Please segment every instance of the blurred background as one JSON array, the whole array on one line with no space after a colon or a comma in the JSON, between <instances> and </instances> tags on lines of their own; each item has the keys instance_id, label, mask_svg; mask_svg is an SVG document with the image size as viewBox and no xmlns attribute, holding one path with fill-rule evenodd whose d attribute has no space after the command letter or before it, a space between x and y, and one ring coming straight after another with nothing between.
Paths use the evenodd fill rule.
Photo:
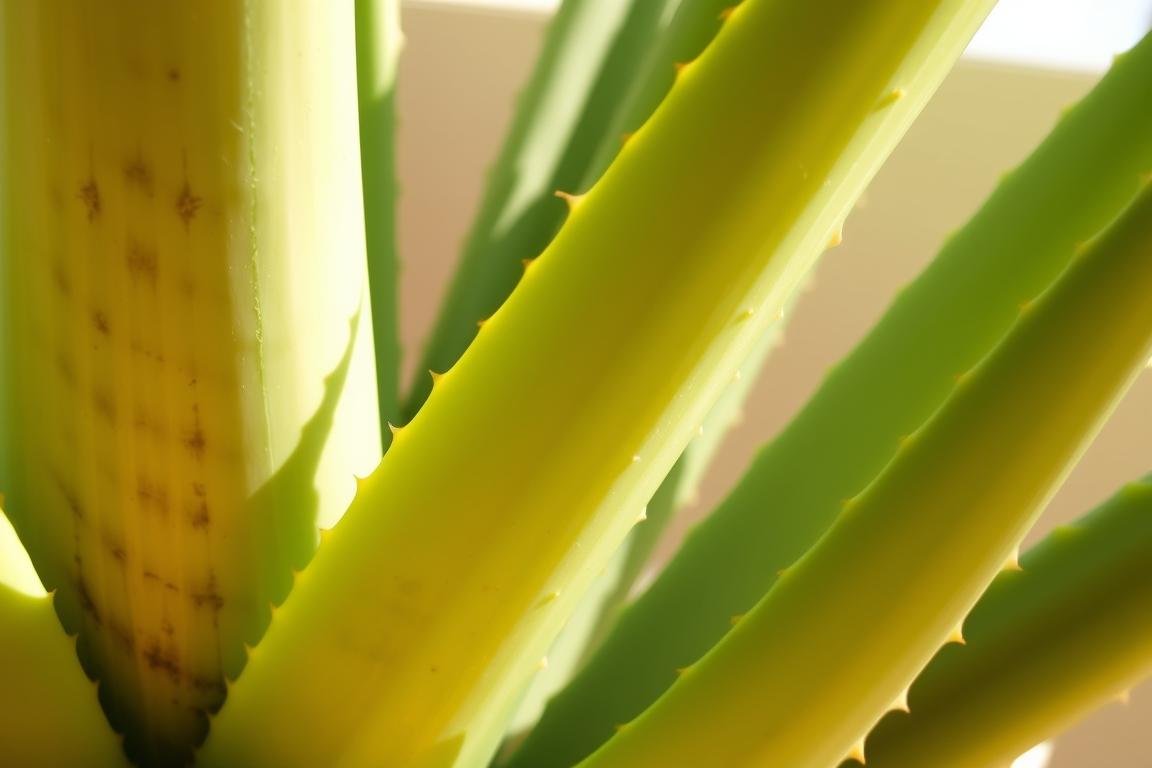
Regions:
<instances>
[{"instance_id":1,"label":"blurred background","mask_svg":"<svg viewBox=\"0 0 1152 768\"><path fill-rule=\"evenodd\" d=\"M962 60L879 175L844 227L844 244L826 255L788 325L785 343L772 357L748 402L741 425L732 432L696 502L663 544L669 554L691 521L706 513L738 479L756 447L774 435L819 383L826 370L850 348L886 307L898 288L914 276L933 255L947 233L963 223L1005 172L1022 159L1053 125L1060 111L1087 90L1112 58L1142 36L1152 21L1152 0L1002 0ZM535 58L544 25L558 0L410 0L405 6L406 47L400 86L401 251L405 264L402 280L404 343L409 367L429 326L476 205L484 175L496 154L516 95ZM1046 513L1034 536L1089 509L1124 482L1152 470L1152 373L1143 376ZM1129 703L1109 705L1056 740L1051 768L1152 768L1152 682L1133 691Z\"/></svg>"}]
</instances>

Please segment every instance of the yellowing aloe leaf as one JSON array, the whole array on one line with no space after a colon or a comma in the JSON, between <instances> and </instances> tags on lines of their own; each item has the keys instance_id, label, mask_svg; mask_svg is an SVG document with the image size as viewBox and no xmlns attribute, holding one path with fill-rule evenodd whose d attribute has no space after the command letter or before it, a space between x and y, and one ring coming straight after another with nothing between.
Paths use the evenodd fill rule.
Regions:
<instances>
[{"instance_id":1,"label":"yellowing aloe leaf","mask_svg":"<svg viewBox=\"0 0 1152 768\"><path fill-rule=\"evenodd\" d=\"M158 3L147 0L0 3L0 83L4 123L0 141L0 379L6 509L48 587L87 672L100 681L100 700L134 760L151 765L186 764L244 659L244 645L253 643L317 542L317 518L335 520L354 494L353 471L365 471L379 459L357 138L354 18L351 3L293 2L290 14L280 4L227 0L204 3Z\"/></svg>"}]
</instances>

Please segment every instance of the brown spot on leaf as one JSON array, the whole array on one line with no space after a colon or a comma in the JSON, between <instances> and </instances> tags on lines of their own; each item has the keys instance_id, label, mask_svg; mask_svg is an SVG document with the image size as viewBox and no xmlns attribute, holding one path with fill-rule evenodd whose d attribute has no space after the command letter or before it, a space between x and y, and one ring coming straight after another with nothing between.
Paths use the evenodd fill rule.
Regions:
<instances>
[{"instance_id":1,"label":"brown spot on leaf","mask_svg":"<svg viewBox=\"0 0 1152 768\"><path fill-rule=\"evenodd\" d=\"M64 265L59 261L54 261L52 269L53 281L58 293L65 298L70 298L72 291L71 277Z\"/></svg>"},{"instance_id":2,"label":"brown spot on leaf","mask_svg":"<svg viewBox=\"0 0 1152 768\"><path fill-rule=\"evenodd\" d=\"M178 685L180 681L181 671L180 659L177 650L171 647L164 648L158 640L150 640L144 649L143 658L150 668L167 676L173 685Z\"/></svg>"},{"instance_id":3,"label":"brown spot on leaf","mask_svg":"<svg viewBox=\"0 0 1152 768\"><path fill-rule=\"evenodd\" d=\"M84 520L85 514L82 506L78 498L69 486L58 476L54 476L55 485L62 496L73 518L78 522Z\"/></svg>"},{"instance_id":4,"label":"brown spot on leaf","mask_svg":"<svg viewBox=\"0 0 1152 768\"><path fill-rule=\"evenodd\" d=\"M166 441L166 431L165 426L146 412L141 407L137 406L134 412L133 425L136 431L142 434L151 436L154 441L161 442ZM159 362L163 362L162 358Z\"/></svg>"},{"instance_id":5,"label":"brown spot on leaf","mask_svg":"<svg viewBox=\"0 0 1152 768\"><path fill-rule=\"evenodd\" d=\"M183 441L185 448L199 461L203 460L206 449L206 438L202 429L197 425L196 427L185 434Z\"/></svg>"},{"instance_id":6,"label":"brown spot on leaf","mask_svg":"<svg viewBox=\"0 0 1152 768\"><path fill-rule=\"evenodd\" d=\"M113 533L106 531L104 535L104 544L110 555L122 566L126 565L127 558L127 554L123 544L120 541Z\"/></svg>"},{"instance_id":7,"label":"brown spot on leaf","mask_svg":"<svg viewBox=\"0 0 1152 768\"><path fill-rule=\"evenodd\" d=\"M104 390L95 390L93 393L93 405L97 413L107 422L112 423L116 422L117 413L115 403L110 393Z\"/></svg>"},{"instance_id":8,"label":"brown spot on leaf","mask_svg":"<svg viewBox=\"0 0 1152 768\"><path fill-rule=\"evenodd\" d=\"M189 521L192 527L197 530L204 530L210 527L211 521L210 511L206 501L201 500L189 507Z\"/></svg>"},{"instance_id":9,"label":"brown spot on leaf","mask_svg":"<svg viewBox=\"0 0 1152 768\"><path fill-rule=\"evenodd\" d=\"M153 482L144 476L138 476L136 493L137 499L143 508L150 510L166 517L169 511L169 498L167 489L160 484Z\"/></svg>"},{"instance_id":10,"label":"brown spot on leaf","mask_svg":"<svg viewBox=\"0 0 1152 768\"><path fill-rule=\"evenodd\" d=\"M135 639L130 629L116 621L109 621L109 628L112 635L115 639L120 647L127 653L132 654L135 650Z\"/></svg>"},{"instance_id":11,"label":"brown spot on leaf","mask_svg":"<svg viewBox=\"0 0 1152 768\"><path fill-rule=\"evenodd\" d=\"M74 369L69 358L62 352L58 352L56 359L56 367L57 371L64 383L73 388L76 383L76 377Z\"/></svg>"},{"instance_id":12,"label":"brown spot on leaf","mask_svg":"<svg viewBox=\"0 0 1152 768\"><path fill-rule=\"evenodd\" d=\"M110 335L110 325L106 314L101 309L93 309L91 316L92 326L101 334L105 336Z\"/></svg>"},{"instance_id":13,"label":"brown spot on leaf","mask_svg":"<svg viewBox=\"0 0 1152 768\"><path fill-rule=\"evenodd\" d=\"M224 607L225 601L223 597L219 592L214 575L210 575L204 588L196 592L192 592L189 596L193 604L197 608L210 608L213 612L218 612Z\"/></svg>"},{"instance_id":14,"label":"brown spot on leaf","mask_svg":"<svg viewBox=\"0 0 1152 768\"><path fill-rule=\"evenodd\" d=\"M192 221L197 214L203 203L202 198L194 194L188 182L185 182L177 199L176 204L176 212L183 222L186 228L189 227Z\"/></svg>"},{"instance_id":15,"label":"brown spot on leaf","mask_svg":"<svg viewBox=\"0 0 1152 768\"><path fill-rule=\"evenodd\" d=\"M223 696L226 692L226 688L222 679L201 674L191 676L189 681L194 689L200 692L216 697Z\"/></svg>"},{"instance_id":16,"label":"brown spot on leaf","mask_svg":"<svg viewBox=\"0 0 1152 768\"><path fill-rule=\"evenodd\" d=\"M177 67L173 66L168 69L166 74L169 81L176 83L180 82L182 78L182 73Z\"/></svg>"},{"instance_id":17,"label":"brown spot on leaf","mask_svg":"<svg viewBox=\"0 0 1152 768\"><path fill-rule=\"evenodd\" d=\"M133 280L144 282L153 287L156 285L158 273L158 259L155 250L133 240L128 246L126 256L126 265Z\"/></svg>"},{"instance_id":18,"label":"brown spot on leaf","mask_svg":"<svg viewBox=\"0 0 1152 768\"><path fill-rule=\"evenodd\" d=\"M102 626L103 622L101 615L92 597L87 581L83 574L78 574L76 578L75 585L78 600L81 608L97 626Z\"/></svg>"},{"instance_id":19,"label":"brown spot on leaf","mask_svg":"<svg viewBox=\"0 0 1152 768\"><path fill-rule=\"evenodd\" d=\"M133 338L130 343L130 349L134 355L148 359L160 365L164 365L165 359L163 354L149 347L140 338Z\"/></svg>"},{"instance_id":20,"label":"brown spot on leaf","mask_svg":"<svg viewBox=\"0 0 1152 768\"><path fill-rule=\"evenodd\" d=\"M89 221L93 221L101 212L101 198L99 188L95 179L91 177L80 188L77 196L82 202L86 209Z\"/></svg>"},{"instance_id":21,"label":"brown spot on leaf","mask_svg":"<svg viewBox=\"0 0 1152 768\"><path fill-rule=\"evenodd\" d=\"M137 188L150 197L154 196L154 185L152 172L141 156L137 156L126 163L123 170L125 179L129 185Z\"/></svg>"}]
</instances>

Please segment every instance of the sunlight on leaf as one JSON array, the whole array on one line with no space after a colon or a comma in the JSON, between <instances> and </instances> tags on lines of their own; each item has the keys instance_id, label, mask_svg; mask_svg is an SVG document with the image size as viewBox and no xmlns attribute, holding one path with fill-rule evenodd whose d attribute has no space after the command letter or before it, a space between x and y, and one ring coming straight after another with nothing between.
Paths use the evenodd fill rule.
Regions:
<instances>
[{"instance_id":1,"label":"sunlight on leaf","mask_svg":"<svg viewBox=\"0 0 1152 768\"><path fill-rule=\"evenodd\" d=\"M1044 742L1034 747L1012 762L1011 768L1047 768L1050 762L1053 752L1053 745L1049 742Z\"/></svg>"},{"instance_id":2,"label":"sunlight on leaf","mask_svg":"<svg viewBox=\"0 0 1152 768\"><path fill-rule=\"evenodd\" d=\"M45 596L47 593L35 571L34 567L9 520L0 511L0 582L22 593L35 597Z\"/></svg>"}]
</instances>

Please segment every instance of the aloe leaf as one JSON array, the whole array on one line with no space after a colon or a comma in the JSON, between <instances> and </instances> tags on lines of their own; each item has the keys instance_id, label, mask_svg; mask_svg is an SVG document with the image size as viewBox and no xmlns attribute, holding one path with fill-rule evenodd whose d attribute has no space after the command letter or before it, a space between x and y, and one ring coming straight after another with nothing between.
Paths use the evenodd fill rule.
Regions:
<instances>
[{"instance_id":1,"label":"aloe leaf","mask_svg":"<svg viewBox=\"0 0 1152 768\"><path fill-rule=\"evenodd\" d=\"M570 766L614 734L614 726L635 717L676 680L675 669L690 665L730 630L732 617L748 610L776 582L777 574L801 556L836 518L842 500L856 494L894 456L900 436L916 429L950 395L956 373L970 368L1001 338L1015 319L1021 298L1037 294L1067 266L1077 245L1099 231L1136 192L1143 172L1152 167L1152 113L1143 106L1152 100L1152 38L1147 38L1122 58L1081 103L1068 111L1045 141L1006 178L968 224L951 237L925 272L905 288L878 324L834 370L792 422L759 453L737 487L708 519L694 530L648 591L625 610L611 634L565 690L553 699L512 766Z\"/></svg>"},{"instance_id":2,"label":"aloe leaf","mask_svg":"<svg viewBox=\"0 0 1152 768\"><path fill-rule=\"evenodd\" d=\"M564 0L553 19L534 70L518 102L512 125L492 171L458 266L428 340L404 408L404 421L410 420L428 396L433 385L426 371L443 372L452 367L477 334L478 324L494 313L516 286L524 270L524 262L538 257L563 223L567 208L556 192L577 194L600 173L591 174L589 165L605 138L623 95L657 35L667 8L678 0ZM618 146L619 136L614 134L610 140Z\"/></svg>"},{"instance_id":3,"label":"aloe leaf","mask_svg":"<svg viewBox=\"0 0 1152 768\"><path fill-rule=\"evenodd\" d=\"M546 701L570 679L573 672L606 635L631 594L676 513L694 498L701 480L724 436L739 418L744 401L766 357L782 335L782 323L774 324L741 365L740 374L727 388L702 425L701 434L693 439L678 462L669 472L646 507L645 522L631 531L611 561L597 579L548 654L549 666L535 677L517 715L514 730L537 721ZM640 128L673 85L677 67L696 58L720 28L725 10L730 8L732 0L686 0L677 4L675 12L638 69L618 107L579 188L590 188L620 151L628 136Z\"/></svg>"},{"instance_id":4,"label":"aloe leaf","mask_svg":"<svg viewBox=\"0 0 1152 768\"><path fill-rule=\"evenodd\" d=\"M1152 188L1149 184L1113 224L1080 254L1052 287L1032 303L1025 297L1020 319L984 362L960 376L950 399L919 429L903 439L894 459L863 492L843 502L841 514L819 541L781 576L764 598L704 657L686 669L658 700L584 762L588 767L704 764L815 767L833 765L850 753L886 711L901 704L907 687L944 642L962 641L961 622L999 570L1012 560L1021 540L1152 352L1152 302L1147 301L1147 286L1152 283Z\"/></svg>"},{"instance_id":5,"label":"aloe leaf","mask_svg":"<svg viewBox=\"0 0 1152 768\"><path fill-rule=\"evenodd\" d=\"M867 765L887 768L928 765L955 768L1005 764L1028 747L1051 736L1152 673L1152 577L1147 566L1152 562L1152 476L1127 486L1105 504L1072 525L1060 527L1020 559L1021 569L1002 572L964 622L965 646L946 645L919 676L909 692L910 713L889 714L867 739Z\"/></svg>"},{"instance_id":6,"label":"aloe leaf","mask_svg":"<svg viewBox=\"0 0 1152 768\"><path fill-rule=\"evenodd\" d=\"M355 492L352 471L367 471L380 458L361 204L352 5L306 0L285 14L271 4L224 0L205 5L131 0L0 4L2 245L3 425L7 510L54 600L86 671L100 682L100 699L132 758L142 764L185 765L244 660L244 644L255 642L291 582L291 569L303 567L318 541L317 522L338 518Z\"/></svg>"},{"instance_id":7,"label":"aloe leaf","mask_svg":"<svg viewBox=\"0 0 1152 768\"><path fill-rule=\"evenodd\" d=\"M645 525L637 525L584 592L561 631L552 643L518 704L507 728L508 733L497 759L498 764L517 747L529 727L536 722L550 697L565 684L579 667L604 618L604 608L622 583L621 572L626 562L636 535ZM669 476L676 472L675 466Z\"/></svg>"},{"instance_id":8,"label":"aloe leaf","mask_svg":"<svg viewBox=\"0 0 1152 768\"><path fill-rule=\"evenodd\" d=\"M636 528L624 553L626 557L614 589L604 600L600 618L592 641L595 645L611 629L649 563L664 533L675 518L677 512L695 501L702 481L729 430L742 419L744 404L766 360L783 339L787 318L794 300L801 290L797 290L779 314L779 319L754 346L750 354L742 361L733 378L670 473L664 480L647 507L645 525Z\"/></svg>"},{"instance_id":9,"label":"aloe leaf","mask_svg":"<svg viewBox=\"0 0 1152 768\"><path fill-rule=\"evenodd\" d=\"M617 155L628 137L639 130L674 84L677 68L697 58L721 28L724 16L735 4L730 0L683 0L675 4L670 19L653 42L630 81L587 169L579 189L591 188ZM727 430L737 418L745 398L767 354L779 339L782 326L774 323L766 337L750 354L741 368L742 375L730 385L709 414L700 436L693 440L682 459L684 469L674 468L648 506L646 524L629 535L629 542L621 553L627 561L619 571L618 581L605 606L601 626L607 622L634 583L676 509L695 493L701 478Z\"/></svg>"},{"instance_id":10,"label":"aloe leaf","mask_svg":"<svg viewBox=\"0 0 1152 768\"><path fill-rule=\"evenodd\" d=\"M398 274L399 267L396 238L396 206L397 196L395 144L396 78L402 41L399 0L355 0L357 78L365 229L376 367L377 392L382 436L386 446L391 437L386 424L399 422L398 392L401 354L399 339Z\"/></svg>"},{"instance_id":11,"label":"aloe leaf","mask_svg":"<svg viewBox=\"0 0 1152 768\"><path fill-rule=\"evenodd\" d=\"M765 361L782 336L783 323L775 323L740 366L740 375L730 384L705 421L700 432L665 479L647 506L645 525L637 527L629 536L617 556L623 561L615 571L614 583L599 598L599 617L590 630L586 651L591 652L610 629L629 598L665 531L679 510L694 499L700 483L724 437L739 418L745 400ZM631 86L591 166L586 186L590 187L619 151L621 137L627 137L640 128L673 85L678 67L696 58L720 29L724 18L734 7L732 0L682 0Z\"/></svg>"},{"instance_id":12,"label":"aloe leaf","mask_svg":"<svg viewBox=\"0 0 1152 768\"><path fill-rule=\"evenodd\" d=\"M520 692L583 591L624 536L725 385L827 243L858 195L945 74L993 3L984 1L876 0L846 7L838 0L787 2L748 0L736 12L595 187L578 203L557 237L404 430L304 573L216 720L202 756L206 765L420 765L435 756L443 764L475 765L491 755ZM251 733L276 733L275 739L250 739ZM826 56L801 57L818 45Z\"/></svg>"},{"instance_id":13,"label":"aloe leaf","mask_svg":"<svg viewBox=\"0 0 1152 768\"><path fill-rule=\"evenodd\" d=\"M0 755L8 765L35 766L91 765L95 768L127 765L119 740L99 708L95 684L85 677L76 658L74 640L63 633L53 609L52 599L39 584L7 518L0 512L0 687Z\"/></svg>"},{"instance_id":14,"label":"aloe leaf","mask_svg":"<svg viewBox=\"0 0 1152 768\"><path fill-rule=\"evenodd\" d=\"M546 665L533 679L510 727L512 734L508 749L512 749L524 731L538 720L549 699L565 686L610 630L626 604L676 513L693 499L703 475L728 428L737 421L755 373L782 335L783 323L777 323L756 343L751 354L742 362L738 371L753 370L753 376L742 374L726 387L697 434L666 476L645 508L642 524L636 525L585 593L573 614L548 652Z\"/></svg>"}]
</instances>

